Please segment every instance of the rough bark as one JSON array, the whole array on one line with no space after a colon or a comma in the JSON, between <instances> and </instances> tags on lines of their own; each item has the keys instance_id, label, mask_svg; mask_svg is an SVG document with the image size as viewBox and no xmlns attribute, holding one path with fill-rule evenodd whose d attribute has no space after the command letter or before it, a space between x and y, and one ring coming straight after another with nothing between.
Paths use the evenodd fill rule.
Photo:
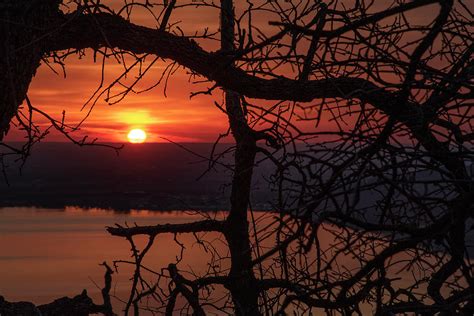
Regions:
<instances>
[{"instance_id":1,"label":"rough bark","mask_svg":"<svg viewBox=\"0 0 474 316\"><path fill-rule=\"evenodd\" d=\"M230 90L225 90L225 104L231 130L236 143L235 162L235 169L232 182L231 203L231 209L227 221L227 229L224 234L228 243L231 256L231 268L228 281L225 286L231 292L237 315L259 315L258 304L258 288L253 270L251 245L249 237L249 227L247 215L254 162L256 154L256 144L252 132L247 123L238 94ZM231 53L234 49L234 13L232 0L221 0L221 48L224 53Z\"/></svg>"},{"instance_id":2,"label":"rough bark","mask_svg":"<svg viewBox=\"0 0 474 316\"><path fill-rule=\"evenodd\" d=\"M15 0L5 0L0 3L0 38L2 38L2 42L0 46L0 81L3 83L0 86L0 141L7 134L11 120L16 114L19 107L25 99L29 85L35 73L46 50L44 46L45 42L43 39L46 31L50 26L51 21L57 21L59 14L58 8L59 2L55 0L39 1Z\"/></svg>"}]
</instances>

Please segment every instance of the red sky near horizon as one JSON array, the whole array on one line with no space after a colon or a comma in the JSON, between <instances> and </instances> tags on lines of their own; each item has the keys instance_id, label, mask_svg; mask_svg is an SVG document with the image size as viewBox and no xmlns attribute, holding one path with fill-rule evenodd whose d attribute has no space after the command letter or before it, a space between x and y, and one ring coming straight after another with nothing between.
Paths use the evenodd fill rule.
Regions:
<instances>
[{"instance_id":1,"label":"red sky near horizon","mask_svg":"<svg viewBox=\"0 0 474 316\"><path fill-rule=\"evenodd\" d=\"M167 142L163 138L176 142L213 142L221 134L227 132L228 126L227 116L215 106L213 102L222 102L222 91L216 90L212 96L200 95L190 98L191 93L207 89L211 84L193 84L187 69L180 67L172 76L168 82L165 96L163 83L148 91L141 93L131 93L118 103L110 106L105 100L105 95L100 96L92 112L81 126L81 129L73 133L73 137L80 140L87 135L89 139L97 138L102 142L127 142L126 134L133 128L141 128L148 133L148 142ZM60 74L55 74L44 62L38 70L30 86L28 96L33 105L59 120L65 110L65 123L71 126L77 126L87 115L91 106L83 106L98 87L101 80L101 71L102 59L100 55L94 63L92 50L86 50L86 56L73 55L67 58L65 79L60 66L50 64ZM180 21L179 27L189 34L209 28L210 33L218 31L219 13L216 8L201 8L187 7L178 9L172 16L171 22ZM137 91L142 91L154 85L169 62L158 61L134 89ZM105 81L109 83L116 79L125 69L113 58L107 58L106 62ZM132 22L156 28L156 22L146 11L137 9L132 18ZM13 125L5 141L21 141L26 136ZM68 141L63 135L53 131L44 141ZM269 17L263 17L259 23L272 34L278 30L268 26ZM217 49L217 41L200 42L207 50ZM38 115L35 121L45 130L50 124ZM244 6L245 2L237 1L237 13ZM131 72L126 82L132 82L136 73ZM149 56L146 65L155 57ZM195 78L196 81L204 78Z\"/></svg>"},{"instance_id":2,"label":"red sky near horizon","mask_svg":"<svg viewBox=\"0 0 474 316\"><path fill-rule=\"evenodd\" d=\"M89 139L97 138L101 142L127 142L127 133L134 128L141 128L147 132L147 142L165 142L162 137L177 142L213 142L219 134L227 131L227 117L215 107L214 101L221 101L222 93L216 93L213 97L200 95L191 99L190 94L199 90L197 86L189 82L189 71L180 67L172 76L168 82L165 97L163 83L149 91L141 93L131 93L119 103L110 106L105 100L105 95L100 96L94 109L81 126L81 129L70 135L79 140L87 135ZM30 85L28 96L33 105L60 121L65 110L65 123L71 126L76 126L86 117L90 109L90 105L83 107L99 86L101 79L102 58L100 55L94 63L92 50L86 50L86 56L73 55L67 58L65 64L66 78L58 65L50 64L58 74L54 73L43 61ZM200 8L199 15L192 14L195 8L185 8L176 10L170 21L175 22L181 20L180 27L189 32L200 31L206 27L216 31L218 26L218 11L214 9ZM147 75L140 81L135 90L140 91L154 85L169 62L159 61L152 67ZM124 67L113 58L106 58L105 84L110 83L123 73ZM156 22L148 13L137 7L131 17L134 23L156 28ZM12 125L5 141L22 141L26 135ZM52 130L44 141L69 141L62 135ZM35 121L44 131L50 124L37 113ZM131 72L126 82L132 82L137 72ZM124 1L101 1L116 6ZM150 56L146 61L152 61L155 56ZM201 89L207 85L199 85Z\"/></svg>"},{"instance_id":3,"label":"red sky near horizon","mask_svg":"<svg viewBox=\"0 0 474 316\"><path fill-rule=\"evenodd\" d=\"M165 97L163 84L144 93L131 93L118 103L110 106L104 99L105 95L99 98L90 115L81 126L81 130L73 134L77 138L87 135L91 138L97 138L101 141L124 142L129 131L134 128L140 128L146 131L148 135L148 141L154 142L165 141L158 137L168 138L178 142L204 142L213 141L218 134L226 131L226 116L213 105L213 98L200 96L190 99L190 93L197 88L188 82L188 76L182 67L169 81ZM101 62L94 63L89 55L82 59L72 57L66 67L66 79L61 75L56 75L47 66L42 65L30 86L29 97L33 105L52 115L56 118L61 118L64 109L66 117L66 122L72 125L76 125L83 120L89 111L91 105L83 106L99 86L101 74ZM151 70L150 74L137 86L137 90L145 89L155 83L155 79L166 65L163 61ZM106 66L109 82L121 74L123 70L122 66L116 64L114 60L108 58L107 63L112 64ZM54 133L47 137L46 141L65 141L64 136Z\"/></svg>"}]
</instances>

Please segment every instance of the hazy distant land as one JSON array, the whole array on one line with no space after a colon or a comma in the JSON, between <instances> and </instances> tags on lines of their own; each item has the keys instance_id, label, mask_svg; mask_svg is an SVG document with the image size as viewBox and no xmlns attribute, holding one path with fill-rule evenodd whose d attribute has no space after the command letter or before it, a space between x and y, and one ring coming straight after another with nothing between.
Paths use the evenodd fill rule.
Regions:
<instances>
[{"instance_id":1,"label":"hazy distant land","mask_svg":"<svg viewBox=\"0 0 474 316\"><path fill-rule=\"evenodd\" d=\"M208 167L208 162L190 153L174 144L153 144L125 145L118 156L113 149L98 147L81 147L68 143L41 143L35 146L32 153L21 170L19 162L7 161L8 185L4 177L0 181L1 206L33 206L51 208L71 206L109 208L120 211L127 211L132 209L171 210L199 209L204 210L222 210L228 208L231 178L231 172L220 166L198 179ZM271 192L263 179L265 175L271 173L268 164L257 171L252 192L253 208L258 209L268 209ZM184 144L187 148L208 158L213 144ZM231 145L220 145L217 150L221 151ZM230 162L233 157L230 153L224 161Z\"/></svg>"}]
</instances>

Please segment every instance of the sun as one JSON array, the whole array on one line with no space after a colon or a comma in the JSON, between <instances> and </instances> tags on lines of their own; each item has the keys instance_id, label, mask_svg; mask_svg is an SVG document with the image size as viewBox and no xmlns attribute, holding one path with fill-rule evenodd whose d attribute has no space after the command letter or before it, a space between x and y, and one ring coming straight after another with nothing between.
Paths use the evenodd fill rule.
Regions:
<instances>
[{"instance_id":1,"label":"sun","mask_svg":"<svg viewBox=\"0 0 474 316\"><path fill-rule=\"evenodd\" d=\"M147 135L145 131L141 129L133 129L128 133L127 137L130 143L144 143L147 137Z\"/></svg>"}]
</instances>

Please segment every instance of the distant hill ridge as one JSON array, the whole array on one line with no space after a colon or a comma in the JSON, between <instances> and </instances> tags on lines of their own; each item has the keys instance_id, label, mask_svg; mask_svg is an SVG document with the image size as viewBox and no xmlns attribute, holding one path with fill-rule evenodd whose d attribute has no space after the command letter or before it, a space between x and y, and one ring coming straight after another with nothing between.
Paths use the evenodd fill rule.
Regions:
<instances>
[{"instance_id":1,"label":"distant hill ridge","mask_svg":"<svg viewBox=\"0 0 474 316\"><path fill-rule=\"evenodd\" d=\"M56 208L70 206L112 208L118 210L141 209L161 210L184 209L218 210L227 209L229 205L228 201L231 179L231 172L222 166L217 165L215 169L200 177L208 169L208 162L176 145L166 143L126 145L117 156L115 151L109 148L93 146L80 147L69 143L45 143L37 144L20 173L20 164L8 161L7 173L9 186L4 178L0 180L1 206L35 206ZM271 194L263 180L263 175L270 172L269 166L257 170L254 183L253 198L256 208L269 208L268 200ZM208 157L213 145L200 143L182 145L203 157ZM217 147L218 152L226 149L232 145L224 144ZM229 164L232 160L232 155L228 154L222 162Z\"/></svg>"}]
</instances>

